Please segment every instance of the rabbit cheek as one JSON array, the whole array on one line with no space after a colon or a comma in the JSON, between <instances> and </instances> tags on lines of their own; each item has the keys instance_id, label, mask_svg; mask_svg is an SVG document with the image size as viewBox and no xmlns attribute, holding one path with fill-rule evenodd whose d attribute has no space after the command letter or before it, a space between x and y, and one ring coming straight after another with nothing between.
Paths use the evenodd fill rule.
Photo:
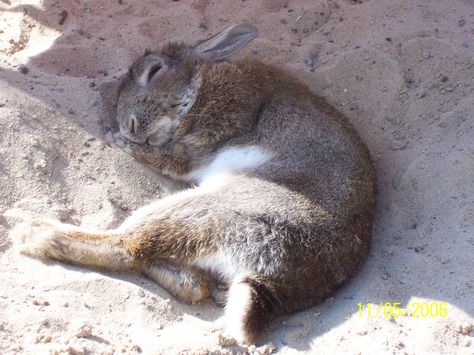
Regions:
<instances>
[{"instance_id":1,"label":"rabbit cheek","mask_svg":"<svg viewBox=\"0 0 474 355\"><path fill-rule=\"evenodd\" d=\"M179 124L178 118L173 120L168 117L163 117L155 124L152 133L148 136L147 141L149 145L156 146L162 146L170 141L176 129Z\"/></svg>"},{"instance_id":2,"label":"rabbit cheek","mask_svg":"<svg viewBox=\"0 0 474 355\"><path fill-rule=\"evenodd\" d=\"M158 147L164 144L169 140L166 135L167 134L163 134L163 132L155 132L148 137L147 141L149 145L156 146Z\"/></svg>"}]
</instances>

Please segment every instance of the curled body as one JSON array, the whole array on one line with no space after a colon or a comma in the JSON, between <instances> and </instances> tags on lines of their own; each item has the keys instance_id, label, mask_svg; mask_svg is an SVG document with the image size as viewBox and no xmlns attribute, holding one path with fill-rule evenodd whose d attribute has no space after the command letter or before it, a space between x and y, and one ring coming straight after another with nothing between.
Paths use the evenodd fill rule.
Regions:
<instances>
[{"instance_id":1,"label":"curled body","mask_svg":"<svg viewBox=\"0 0 474 355\"><path fill-rule=\"evenodd\" d=\"M34 221L20 227L17 238L25 253L44 258L51 258L89 267L120 271L134 269L153 279L182 301L193 302L212 296L219 298L218 284L227 284L226 309L230 334L240 341L253 343L259 340L274 317L319 303L352 275L365 259L369 247L374 203L374 172L367 149L346 118L282 69L251 60L231 61L225 60L258 35L252 25L235 25L195 45L168 43L159 50L146 53L133 64L119 91L117 120L119 129L112 139L117 146L159 172L189 183L190 188L159 200L136 211L116 229L105 231L90 231L54 222Z\"/></svg>"}]
</instances>

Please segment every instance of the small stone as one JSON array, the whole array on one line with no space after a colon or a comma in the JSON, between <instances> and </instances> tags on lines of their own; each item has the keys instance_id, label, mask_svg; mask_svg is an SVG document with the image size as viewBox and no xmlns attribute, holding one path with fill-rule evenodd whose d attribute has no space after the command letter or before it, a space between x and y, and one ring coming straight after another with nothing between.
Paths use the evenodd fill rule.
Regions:
<instances>
[{"instance_id":1,"label":"small stone","mask_svg":"<svg viewBox=\"0 0 474 355\"><path fill-rule=\"evenodd\" d=\"M417 98L422 98L426 97L427 93L426 91L424 91L420 92L417 96L419 97Z\"/></svg>"},{"instance_id":2,"label":"small stone","mask_svg":"<svg viewBox=\"0 0 474 355\"><path fill-rule=\"evenodd\" d=\"M469 43L468 42L464 42L463 45L464 48L468 48L469 47Z\"/></svg>"},{"instance_id":3,"label":"small stone","mask_svg":"<svg viewBox=\"0 0 474 355\"><path fill-rule=\"evenodd\" d=\"M310 66L312 66L316 63L315 62L314 58L310 58L312 57L308 58L305 60L305 63Z\"/></svg>"},{"instance_id":4,"label":"small stone","mask_svg":"<svg viewBox=\"0 0 474 355\"><path fill-rule=\"evenodd\" d=\"M402 341L398 340L394 342L394 346L398 349L404 348L405 346L405 345Z\"/></svg>"},{"instance_id":5,"label":"small stone","mask_svg":"<svg viewBox=\"0 0 474 355\"><path fill-rule=\"evenodd\" d=\"M50 343L52 340L52 336L50 335L39 335L36 339L36 343Z\"/></svg>"},{"instance_id":6,"label":"small stone","mask_svg":"<svg viewBox=\"0 0 474 355\"><path fill-rule=\"evenodd\" d=\"M466 22L465 19L462 19L458 21L458 26L460 27L464 26Z\"/></svg>"},{"instance_id":7,"label":"small stone","mask_svg":"<svg viewBox=\"0 0 474 355\"><path fill-rule=\"evenodd\" d=\"M28 75L29 69L27 66L20 66L20 68L19 69L21 73L26 75L27 73Z\"/></svg>"},{"instance_id":8,"label":"small stone","mask_svg":"<svg viewBox=\"0 0 474 355\"><path fill-rule=\"evenodd\" d=\"M131 350L136 352L141 353L142 351L141 347L139 345L135 344L133 346L132 344Z\"/></svg>"},{"instance_id":9,"label":"small stone","mask_svg":"<svg viewBox=\"0 0 474 355\"><path fill-rule=\"evenodd\" d=\"M471 346L472 343L471 340L467 340L461 344L465 347L467 347Z\"/></svg>"},{"instance_id":10,"label":"small stone","mask_svg":"<svg viewBox=\"0 0 474 355\"><path fill-rule=\"evenodd\" d=\"M253 48L251 51L251 52L253 55L257 55L258 53L257 49Z\"/></svg>"},{"instance_id":11,"label":"small stone","mask_svg":"<svg viewBox=\"0 0 474 355\"><path fill-rule=\"evenodd\" d=\"M450 79L446 76L442 76L441 78L441 82L446 82Z\"/></svg>"},{"instance_id":12,"label":"small stone","mask_svg":"<svg viewBox=\"0 0 474 355\"><path fill-rule=\"evenodd\" d=\"M367 330L360 330L362 331L359 331L356 333L358 336L362 336L367 335L368 331L367 333Z\"/></svg>"},{"instance_id":13,"label":"small stone","mask_svg":"<svg viewBox=\"0 0 474 355\"><path fill-rule=\"evenodd\" d=\"M75 336L78 338L83 338L92 336L92 327L86 324L84 324L76 331Z\"/></svg>"},{"instance_id":14,"label":"small stone","mask_svg":"<svg viewBox=\"0 0 474 355\"><path fill-rule=\"evenodd\" d=\"M53 351L52 354L55 355L62 355L66 354L73 355L84 355L90 353L89 351L88 351L84 348L80 346L68 346L66 345L63 347Z\"/></svg>"},{"instance_id":15,"label":"small stone","mask_svg":"<svg viewBox=\"0 0 474 355\"><path fill-rule=\"evenodd\" d=\"M58 23L59 25L63 25L66 20L68 16L68 12L66 10L62 10L59 15L59 19Z\"/></svg>"},{"instance_id":16,"label":"small stone","mask_svg":"<svg viewBox=\"0 0 474 355\"><path fill-rule=\"evenodd\" d=\"M282 24L287 25L288 23L287 19L281 19L280 22Z\"/></svg>"},{"instance_id":17,"label":"small stone","mask_svg":"<svg viewBox=\"0 0 474 355\"><path fill-rule=\"evenodd\" d=\"M94 82L90 82L89 85L90 88L92 88L96 86L96 83Z\"/></svg>"},{"instance_id":18,"label":"small stone","mask_svg":"<svg viewBox=\"0 0 474 355\"><path fill-rule=\"evenodd\" d=\"M61 222L65 222L66 221L70 218L70 214L68 210L66 209L61 208L57 208L55 211L57 215L57 217Z\"/></svg>"},{"instance_id":19,"label":"small stone","mask_svg":"<svg viewBox=\"0 0 474 355\"><path fill-rule=\"evenodd\" d=\"M473 328L472 324L466 323L461 326L461 333L465 335L467 335L471 332Z\"/></svg>"},{"instance_id":20,"label":"small stone","mask_svg":"<svg viewBox=\"0 0 474 355\"><path fill-rule=\"evenodd\" d=\"M268 355L273 353L277 351L277 349L273 342L268 343L270 344L266 344L258 348L257 349L257 353L261 355Z\"/></svg>"},{"instance_id":21,"label":"small stone","mask_svg":"<svg viewBox=\"0 0 474 355\"><path fill-rule=\"evenodd\" d=\"M68 111L69 114L74 115L75 115L75 110L73 108L69 108Z\"/></svg>"},{"instance_id":22,"label":"small stone","mask_svg":"<svg viewBox=\"0 0 474 355\"><path fill-rule=\"evenodd\" d=\"M229 337L223 334L219 334L218 342L220 346L226 347L231 346L237 345L237 341L234 339L235 338Z\"/></svg>"}]
</instances>

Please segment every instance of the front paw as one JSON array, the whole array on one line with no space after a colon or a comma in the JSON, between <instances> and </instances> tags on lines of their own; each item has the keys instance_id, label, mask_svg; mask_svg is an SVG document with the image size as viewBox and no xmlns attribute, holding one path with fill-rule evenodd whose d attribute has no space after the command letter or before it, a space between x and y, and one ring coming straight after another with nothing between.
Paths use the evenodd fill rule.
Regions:
<instances>
[{"instance_id":1,"label":"front paw","mask_svg":"<svg viewBox=\"0 0 474 355\"><path fill-rule=\"evenodd\" d=\"M128 154L133 155L132 153L138 148L138 144L134 143L125 137L119 132L111 133L113 132L108 132L105 136L105 140L110 146L114 146L120 149Z\"/></svg>"}]
</instances>

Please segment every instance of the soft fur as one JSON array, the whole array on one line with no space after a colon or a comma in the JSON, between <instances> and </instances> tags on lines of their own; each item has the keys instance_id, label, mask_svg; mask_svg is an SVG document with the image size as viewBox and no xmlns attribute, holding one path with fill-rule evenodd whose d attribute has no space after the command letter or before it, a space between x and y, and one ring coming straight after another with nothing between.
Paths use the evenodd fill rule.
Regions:
<instances>
[{"instance_id":1,"label":"soft fur","mask_svg":"<svg viewBox=\"0 0 474 355\"><path fill-rule=\"evenodd\" d=\"M119 91L117 120L121 131L113 136L115 144L158 171L196 186L139 209L115 230L96 232L55 223L33 222L20 228L19 239L26 253L40 257L52 258L89 267L117 270L139 270L160 284L181 300L195 302L216 293L215 283L229 285L227 311L232 335L240 341L256 343L274 317L311 306L323 300L357 270L366 256L369 248L374 201L374 173L367 149L345 117L280 68L249 60L230 62L225 59L257 36L257 30L251 25L231 26L213 37L193 46L170 42L160 50L147 53L133 64Z\"/></svg>"}]
</instances>

